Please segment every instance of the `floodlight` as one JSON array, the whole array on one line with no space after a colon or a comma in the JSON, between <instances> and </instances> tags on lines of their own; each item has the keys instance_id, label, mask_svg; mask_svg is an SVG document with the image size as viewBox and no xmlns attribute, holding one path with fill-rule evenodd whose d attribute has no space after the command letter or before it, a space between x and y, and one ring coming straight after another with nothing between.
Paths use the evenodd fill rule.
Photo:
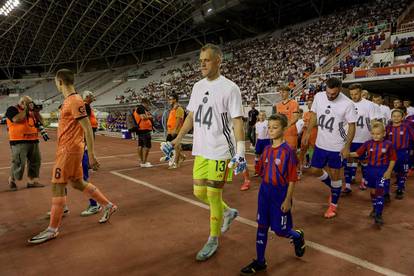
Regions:
<instances>
[{"instance_id":1,"label":"floodlight","mask_svg":"<svg viewBox=\"0 0 414 276\"><path fill-rule=\"evenodd\" d=\"M4 15L6 16L16 8L20 3L20 1L18 0L8 0L0 9L0 15Z\"/></svg>"}]
</instances>

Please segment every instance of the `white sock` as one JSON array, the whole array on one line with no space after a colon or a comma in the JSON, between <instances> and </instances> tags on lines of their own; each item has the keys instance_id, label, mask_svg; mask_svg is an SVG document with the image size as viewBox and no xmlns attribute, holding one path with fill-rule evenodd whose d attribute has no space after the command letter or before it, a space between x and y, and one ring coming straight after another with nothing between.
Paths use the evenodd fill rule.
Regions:
<instances>
[{"instance_id":1,"label":"white sock","mask_svg":"<svg viewBox=\"0 0 414 276\"><path fill-rule=\"evenodd\" d=\"M49 227L48 226L47 231L56 233L58 229L59 228L55 228Z\"/></svg>"},{"instance_id":2,"label":"white sock","mask_svg":"<svg viewBox=\"0 0 414 276\"><path fill-rule=\"evenodd\" d=\"M208 241L212 241L216 243L218 243L218 237L214 237L210 236L208 240Z\"/></svg>"}]
</instances>

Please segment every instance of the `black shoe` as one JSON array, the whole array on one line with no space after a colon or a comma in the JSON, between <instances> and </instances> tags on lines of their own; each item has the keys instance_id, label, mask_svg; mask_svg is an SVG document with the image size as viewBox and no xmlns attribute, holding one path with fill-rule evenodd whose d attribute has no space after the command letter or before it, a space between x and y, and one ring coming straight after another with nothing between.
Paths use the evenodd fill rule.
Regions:
<instances>
[{"instance_id":1,"label":"black shoe","mask_svg":"<svg viewBox=\"0 0 414 276\"><path fill-rule=\"evenodd\" d=\"M384 197L384 203L389 204L391 201L390 194L385 194Z\"/></svg>"},{"instance_id":2,"label":"black shoe","mask_svg":"<svg viewBox=\"0 0 414 276\"><path fill-rule=\"evenodd\" d=\"M384 223L382 216L383 215L375 215L375 224L379 226L382 226Z\"/></svg>"},{"instance_id":3,"label":"black shoe","mask_svg":"<svg viewBox=\"0 0 414 276\"><path fill-rule=\"evenodd\" d=\"M33 182L35 183L27 183L27 188L41 188L46 186L37 182Z\"/></svg>"},{"instance_id":4,"label":"black shoe","mask_svg":"<svg viewBox=\"0 0 414 276\"><path fill-rule=\"evenodd\" d=\"M295 253L297 257L301 257L304 255L305 251L306 245L305 246L304 234L303 230L295 230L296 232L300 234L300 238L296 239L292 239L292 241L294 245Z\"/></svg>"},{"instance_id":5,"label":"black shoe","mask_svg":"<svg viewBox=\"0 0 414 276\"><path fill-rule=\"evenodd\" d=\"M399 200L403 199L404 197L404 192L402 190L398 190L397 189L395 198Z\"/></svg>"},{"instance_id":6,"label":"black shoe","mask_svg":"<svg viewBox=\"0 0 414 276\"><path fill-rule=\"evenodd\" d=\"M375 218L375 210L374 209L370 212L369 217L374 218Z\"/></svg>"},{"instance_id":7,"label":"black shoe","mask_svg":"<svg viewBox=\"0 0 414 276\"><path fill-rule=\"evenodd\" d=\"M17 186L14 180L10 180L9 178L9 182L10 190L13 191L17 191Z\"/></svg>"},{"instance_id":8,"label":"black shoe","mask_svg":"<svg viewBox=\"0 0 414 276\"><path fill-rule=\"evenodd\" d=\"M265 271L267 267L267 266L266 262L262 263L258 262L257 260L253 260L253 262L249 264L249 265L245 267L240 271L240 275L245 276L250 275L254 275L257 273L255 272Z\"/></svg>"}]
</instances>

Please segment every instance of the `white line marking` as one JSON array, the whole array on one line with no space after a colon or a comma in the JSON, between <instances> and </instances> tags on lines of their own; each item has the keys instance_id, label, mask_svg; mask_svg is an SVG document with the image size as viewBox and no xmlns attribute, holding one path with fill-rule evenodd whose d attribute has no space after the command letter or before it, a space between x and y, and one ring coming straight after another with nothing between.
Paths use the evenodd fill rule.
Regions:
<instances>
[{"instance_id":1,"label":"white line marking","mask_svg":"<svg viewBox=\"0 0 414 276\"><path fill-rule=\"evenodd\" d=\"M133 167L124 169L116 170L116 172L121 172L135 170L138 168L142 169L140 168L142 167L137 166L135 167ZM164 163L158 163L153 165L153 167L164 166L169 164L166 162ZM183 161L183 163L186 162L192 161L195 159L187 159ZM149 169L147 168L141 168L144 169ZM112 171L111 172L112 174Z\"/></svg>"},{"instance_id":2,"label":"white line marking","mask_svg":"<svg viewBox=\"0 0 414 276\"><path fill-rule=\"evenodd\" d=\"M132 153L134 154L123 154L115 155L103 156L97 157L98 160L105 159L115 158L120 157L124 157L137 156L137 153ZM50 165L54 164L56 162L54 161L52 162L43 162L41 165L41 166ZM12 168L9 166L7 167L0 167L0 170L6 170ZM154 153L161 153L161 151L150 151L149 154Z\"/></svg>"},{"instance_id":3,"label":"white line marking","mask_svg":"<svg viewBox=\"0 0 414 276\"><path fill-rule=\"evenodd\" d=\"M338 258L381 274L383 275L402 276L406 276L406 275L374 264L368 261L336 250L308 240L306 240L307 246L324 253ZM119 173L119 171L111 171L111 173L117 176L144 186L183 201L191 204L205 209L209 209L208 205L202 203L174 193L151 184L147 182L136 179L123 174ZM244 224L257 228L257 223L249 219L238 216L236 220Z\"/></svg>"}]
</instances>

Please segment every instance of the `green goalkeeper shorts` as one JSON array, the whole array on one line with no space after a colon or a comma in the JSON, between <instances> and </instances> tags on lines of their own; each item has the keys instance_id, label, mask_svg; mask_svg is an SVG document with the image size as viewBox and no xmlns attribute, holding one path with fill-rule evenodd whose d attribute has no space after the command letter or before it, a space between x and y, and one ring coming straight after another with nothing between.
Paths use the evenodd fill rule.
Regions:
<instances>
[{"instance_id":1,"label":"green goalkeeper shorts","mask_svg":"<svg viewBox=\"0 0 414 276\"><path fill-rule=\"evenodd\" d=\"M213 160L207 159L201 156L196 156L194 163L193 170L193 180L207 180L221 182L231 182L233 174L233 169L228 168L228 164L230 160Z\"/></svg>"}]
</instances>

